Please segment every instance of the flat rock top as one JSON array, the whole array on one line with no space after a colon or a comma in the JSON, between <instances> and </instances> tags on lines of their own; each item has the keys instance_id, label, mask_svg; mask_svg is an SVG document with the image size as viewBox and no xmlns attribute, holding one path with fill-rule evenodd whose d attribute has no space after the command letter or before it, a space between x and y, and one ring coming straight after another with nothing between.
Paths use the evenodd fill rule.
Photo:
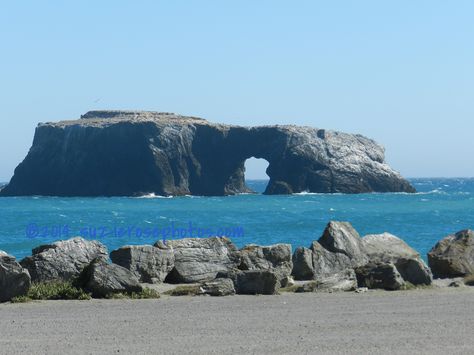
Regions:
<instances>
[{"instance_id":1,"label":"flat rock top","mask_svg":"<svg viewBox=\"0 0 474 355\"><path fill-rule=\"evenodd\" d=\"M170 123L174 122L185 123L209 123L209 122L201 118L190 116L185 116L173 113L166 112L144 111L111 110L96 110L94 111L90 111L81 116L80 119L72 120L65 120L58 122L52 122L42 123L39 125L48 125L62 127L75 125L92 126L100 127L101 126L109 126L109 125L126 121L129 122L163 122Z\"/></svg>"},{"instance_id":2,"label":"flat rock top","mask_svg":"<svg viewBox=\"0 0 474 355\"><path fill-rule=\"evenodd\" d=\"M251 128L237 125L212 122L200 117L183 115L167 112L150 111L128 110L93 110L81 115L79 119L67 120L63 120L56 122L48 122L40 123L39 126L44 126L65 127L78 125L92 127L104 127L123 122L139 123L142 122L151 122L169 124L196 124L213 126L220 129L226 129L234 127ZM267 127L276 128L287 131L288 133L307 132L311 133L318 131L322 134L339 134L339 132L324 130L319 130L313 127L292 125L290 124L276 124L272 125L255 126L254 128L262 128Z\"/></svg>"}]
</instances>

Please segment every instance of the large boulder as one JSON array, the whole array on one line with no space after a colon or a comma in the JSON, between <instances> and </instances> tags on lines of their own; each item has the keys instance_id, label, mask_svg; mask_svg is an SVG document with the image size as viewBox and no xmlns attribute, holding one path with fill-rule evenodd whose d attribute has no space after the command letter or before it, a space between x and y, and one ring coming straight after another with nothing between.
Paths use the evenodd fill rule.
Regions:
<instances>
[{"instance_id":1,"label":"large boulder","mask_svg":"<svg viewBox=\"0 0 474 355\"><path fill-rule=\"evenodd\" d=\"M432 282L432 275L430 270L417 252L401 239L389 233L385 233L377 235L368 235L362 238L364 249L370 261L372 262L393 263L404 280L414 285L430 285Z\"/></svg>"},{"instance_id":2,"label":"large boulder","mask_svg":"<svg viewBox=\"0 0 474 355\"><path fill-rule=\"evenodd\" d=\"M356 230L347 222L330 221L323 234L319 240L312 243L310 248L312 252L312 262L314 273L314 278L326 276L349 269L364 265L369 261L365 253L362 241Z\"/></svg>"},{"instance_id":3,"label":"large boulder","mask_svg":"<svg viewBox=\"0 0 474 355\"><path fill-rule=\"evenodd\" d=\"M91 262L82 272L76 284L86 291L91 293L94 298L103 298L112 295L112 294L123 293L129 294L135 292L137 293L142 291L143 289L138 280L133 273L125 268L115 264L109 264L103 258L98 258Z\"/></svg>"},{"instance_id":4,"label":"large boulder","mask_svg":"<svg viewBox=\"0 0 474 355\"><path fill-rule=\"evenodd\" d=\"M248 271L243 271L237 274L236 285L236 290L238 294L253 294L272 295L277 293L280 286L279 280L277 274L270 270L246 270Z\"/></svg>"},{"instance_id":5,"label":"large boulder","mask_svg":"<svg viewBox=\"0 0 474 355\"><path fill-rule=\"evenodd\" d=\"M227 278L218 278L218 279L211 281L204 282L201 286L201 290L203 294L214 296L224 296L231 295L235 294L235 290L234 283L231 279Z\"/></svg>"},{"instance_id":6,"label":"large boulder","mask_svg":"<svg viewBox=\"0 0 474 355\"><path fill-rule=\"evenodd\" d=\"M355 268L355 271L359 288L360 287L366 287L370 289L398 290L405 286L405 282L404 281L394 264L390 263L369 263L363 266Z\"/></svg>"},{"instance_id":7,"label":"large boulder","mask_svg":"<svg viewBox=\"0 0 474 355\"><path fill-rule=\"evenodd\" d=\"M174 267L169 274L165 281L172 283L192 283L214 280L219 272L225 272L230 269L237 268L240 263L240 253L233 243L227 237L212 237L210 238L189 238L174 240L158 241L155 245L158 249L169 250L174 254L175 260Z\"/></svg>"},{"instance_id":8,"label":"large boulder","mask_svg":"<svg viewBox=\"0 0 474 355\"><path fill-rule=\"evenodd\" d=\"M305 247L298 247L295 251L292 257L293 268L292 271L292 276L297 280L310 280L314 278L314 272L315 274L313 263L313 254L312 250Z\"/></svg>"},{"instance_id":9,"label":"large boulder","mask_svg":"<svg viewBox=\"0 0 474 355\"><path fill-rule=\"evenodd\" d=\"M7 253L0 251L0 302L10 301L13 297L25 295L28 291L30 287L31 281L28 271L21 267L21 265L17 262L13 256L9 256Z\"/></svg>"},{"instance_id":10,"label":"large boulder","mask_svg":"<svg viewBox=\"0 0 474 355\"><path fill-rule=\"evenodd\" d=\"M162 249L149 245L141 245L139 246L124 246L111 252L110 257L113 263L117 264L131 271L141 282L148 283L159 283L163 282L174 266L175 257L172 251L168 249Z\"/></svg>"},{"instance_id":11,"label":"large boulder","mask_svg":"<svg viewBox=\"0 0 474 355\"><path fill-rule=\"evenodd\" d=\"M52 244L39 246L32 251L32 255L21 260L20 264L29 271L32 281L37 282L41 282L59 280L69 281L77 277L85 267L90 264L92 260L99 258L108 259L108 252L106 247L101 243L97 241L88 241L81 237L76 237L71 239L63 241L58 241Z\"/></svg>"},{"instance_id":12,"label":"large boulder","mask_svg":"<svg viewBox=\"0 0 474 355\"><path fill-rule=\"evenodd\" d=\"M339 253L345 255L350 259L353 266L362 265L368 261L364 250L364 246L359 234L352 226L349 222L330 221L322 236L318 241L325 249L333 253Z\"/></svg>"},{"instance_id":13,"label":"large boulder","mask_svg":"<svg viewBox=\"0 0 474 355\"><path fill-rule=\"evenodd\" d=\"M241 249L240 248L241 262L238 269L245 270L271 270L277 275L278 279L282 286L286 286L286 281L291 274L293 264L292 266L291 244L275 244L277 245L266 246L248 245Z\"/></svg>"},{"instance_id":14,"label":"large boulder","mask_svg":"<svg viewBox=\"0 0 474 355\"><path fill-rule=\"evenodd\" d=\"M428 263L433 273L434 277L439 278L450 278L464 276L474 274L474 230L463 230L453 235L449 235L440 241L432 248L428 254Z\"/></svg>"}]
</instances>

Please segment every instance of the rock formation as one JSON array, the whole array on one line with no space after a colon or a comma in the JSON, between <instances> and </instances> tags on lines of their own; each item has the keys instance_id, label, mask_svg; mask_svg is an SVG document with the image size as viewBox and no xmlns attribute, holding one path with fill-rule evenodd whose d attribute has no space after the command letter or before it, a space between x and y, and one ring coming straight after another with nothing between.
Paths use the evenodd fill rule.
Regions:
<instances>
[{"instance_id":1,"label":"rock formation","mask_svg":"<svg viewBox=\"0 0 474 355\"><path fill-rule=\"evenodd\" d=\"M418 253L399 238L388 233L377 235L367 235L362 239L350 223L344 222L330 221L319 241L314 241L309 249L302 247L297 248L293 256L293 268L292 273L296 280L316 280L315 291L322 283L327 285L333 282L336 286L336 281L344 285L349 285L353 278L344 276L350 274L355 271L359 287L377 288L383 288L392 290L402 288L407 281L414 285L430 285L432 281L432 274Z\"/></svg>"},{"instance_id":2,"label":"rock formation","mask_svg":"<svg viewBox=\"0 0 474 355\"><path fill-rule=\"evenodd\" d=\"M60 281L69 281L79 276L83 269L90 264L92 260L99 258L108 259L108 253L107 249L102 243L95 241L89 241L77 236L68 240L56 242L50 245L43 245L33 249L32 256L29 256L20 261L20 264L29 271L32 281L37 282Z\"/></svg>"},{"instance_id":3,"label":"rock formation","mask_svg":"<svg viewBox=\"0 0 474 355\"><path fill-rule=\"evenodd\" d=\"M374 141L362 136L313 128L288 125L278 126L244 127L211 123L203 119L166 113L117 111L90 111L77 120L38 124L32 147L23 162L15 169L15 173L9 184L0 191L2 196L23 195L93 196L131 196L152 193L159 195L224 195L249 192L244 180L244 162L249 157L263 158L270 162L266 172L270 178L265 194L286 194L306 191L323 193L402 192L413 192L414 188L384 162L384 148Z\"/></svg>"},{"instance_id":4,"label":"rock formation","mask_svg":"<svg viewBox=\"0 0 474 355\"><path fill-rule=\"evenodd\" d=\"M428 262L433 274L437 278L449 278L474 274L474 231L470 230L463 230L453 235L449 235L437 243L428 254Z\"/></svg>"}]
</instances>

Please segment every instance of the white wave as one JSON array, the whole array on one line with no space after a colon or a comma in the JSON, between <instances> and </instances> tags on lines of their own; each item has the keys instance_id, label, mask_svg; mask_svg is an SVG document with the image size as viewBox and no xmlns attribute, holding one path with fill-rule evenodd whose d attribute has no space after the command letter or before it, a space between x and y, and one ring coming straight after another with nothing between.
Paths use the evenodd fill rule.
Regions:
<instances>
[{"instance_id":1,"label":"white wave","mask_svg":"<svg viewBox=\"0 0 474 355\"><path fill-rule=\"evenodd\" d=\"M172 198L175 197L171 195L169 196L156 195L155 193L149 193L144 195L135 197L135 198L144 199L162 198Z\"/></svg>"}]
</instances>

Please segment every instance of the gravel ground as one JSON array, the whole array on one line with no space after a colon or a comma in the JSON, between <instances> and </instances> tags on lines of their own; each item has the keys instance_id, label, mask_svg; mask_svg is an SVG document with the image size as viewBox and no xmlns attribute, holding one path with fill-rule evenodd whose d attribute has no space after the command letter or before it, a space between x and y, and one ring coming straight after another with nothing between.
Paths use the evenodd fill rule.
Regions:
<instances>
[{"instance_id":1,"label":"gravel ground","mask_svg":"<svg viewBox=\"0 0 474 355\"><path fill-rule=\"evenodd\" d=\"M360 294L352 293L324 294L284 294L276 296L182 297L164 297L158 300L122 300L54 301L0 305L0 354L34 353L53 354L106 354L110 353L151 354L221 354L248 353L265 354L344 353L431 353L474 353L474 316L474 287L391 292L375 291Z\"/></svg>"}]
</instances>

